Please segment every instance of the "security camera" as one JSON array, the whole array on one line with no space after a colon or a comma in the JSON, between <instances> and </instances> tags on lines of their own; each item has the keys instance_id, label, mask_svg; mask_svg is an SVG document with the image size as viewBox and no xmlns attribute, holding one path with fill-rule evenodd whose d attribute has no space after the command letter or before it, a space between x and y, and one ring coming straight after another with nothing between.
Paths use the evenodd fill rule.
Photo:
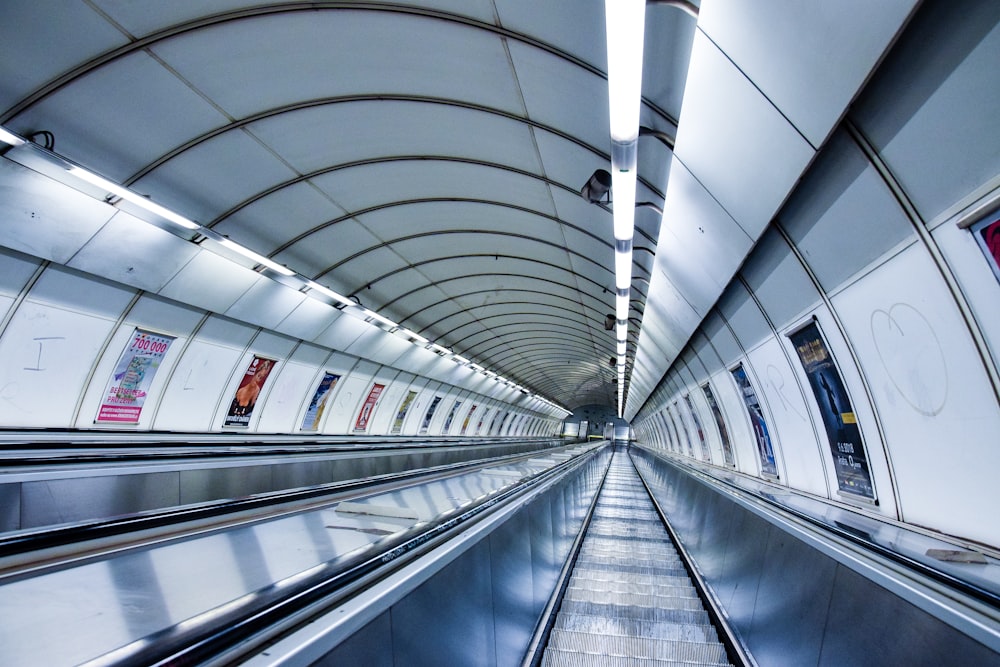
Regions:
<instances>
[{"instance_id":1,"label":"security camera","mask_svg":"<svg viewBox=\"0 0 1000 667\"><path fill-rule=\"evenodd\" d=\"M593 174L581 190L581 195L591 203L602 203L610 191L612 183L611 174L607 171L603 169L598 169Z\"/></svg>"}]
</instances>

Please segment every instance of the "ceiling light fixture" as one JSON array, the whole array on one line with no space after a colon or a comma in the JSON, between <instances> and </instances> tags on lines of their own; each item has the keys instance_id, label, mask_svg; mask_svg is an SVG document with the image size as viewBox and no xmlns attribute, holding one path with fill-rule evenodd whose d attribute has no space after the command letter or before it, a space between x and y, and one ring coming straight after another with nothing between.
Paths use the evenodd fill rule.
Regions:
<instances>
[{"instance_id":1,"label":"ceiling light fixture","mask_svg":"<svg viewBox=\"0 0 1000 667\"><path fill-rule=\"evenodd\" d=\"M189 230L201 230L201 225L162 206L139 194L134 192L84 168L72 164L67 170L71 175L98 187L115 196L130 202L175 224Z\"/></svg>"},{"instance_id":2,"label":"ceiling light fixture","mask_svg":"<svg viewBox=\"0 0 1000 667\"><path fill-rule=\"evenodd\" d=\"M307 287L311 290L324 295L345 306L350 306L357 305L355 302L340 294L314 281L307 281Z\"/></svg>"},{"instance_id":3,"label":"ceiling light fixture","mask_svg":"<svg viewBox=\"0 0 1000 667\"><path fill-rule=\"evenodd\" d=\"M27 142L26 140L0 126L0 141L1 141L11 146L19 146Z\"/></svg>"},{"instance_id":4,"label":"ceiling light fixture","mask_svg":"<svg viewBox=\"0 0 1000 667\"><path fill-rule=\"evenodd\" d=\"M627 316L631 282L632 242L634 231L636 188L637 148L641 102L645 0L605 0L611 149L614 229L616 244L615 266L616 286L616 336L619 341L627 340ZM620 349L617 358L618 392L618 413L621 418L624 408L625 354Z\"/></svg>"},{"instance_id":5,"label":"ceiling light fixture","mask_svg":"<svg viewBox=\"0 0 1000 667\"><path fill-rule=\"evenodd\" d=\"M220 245L241 255L255 262L260 265L286 276L290 276L295 275L295 272L282 265L278 264L272 260L257 253L225 237L215 239Z\"/></svg>"}]
</instances>

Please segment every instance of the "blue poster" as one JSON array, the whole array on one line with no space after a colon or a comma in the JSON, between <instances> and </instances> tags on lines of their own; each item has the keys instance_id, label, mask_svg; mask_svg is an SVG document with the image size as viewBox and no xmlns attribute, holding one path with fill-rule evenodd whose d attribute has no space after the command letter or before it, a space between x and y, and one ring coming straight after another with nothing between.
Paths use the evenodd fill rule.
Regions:
<instances>
[{"instance_id":1,"label":"blue poster","mask_svg":"<svg viewBox=\"0 0 1000 667\"><path fill-rule=\"evenodd\" d=\"M306 431L314 431L318 430L324 412L326 407L328 398L340 377L339 375L326 372L315 392L304 415L300 429Z\"/></svg>"},{"instance_id":2,"label":"blue poster","mask_svg":"<svg viewBox=\"0 0 1000 667\"><path fill-rule=\"evenodd\" d=\"M838 370L816 324L812 323L789 336L806 373L825 427L840 491L857 495L870 499L875 498L866 452L852 404Z\"/></svg>"},{"instance_id":3,"label":"blue poster","mask_svg":"<svg viewBox=\"0 0 1000 667\"><path fill-rule=\"evenodd\" d=\"M762 473L768 475L777 476L775 457L769 433L759 401L742 365L741 364L731 371L736 382L747 408L751 424L755 435Z\"/></svg>"},{"instance_id":4,"label":"blue poster","mask_svg":"<svg viewBox=\"0 0 1000 667\"><path fill-rule=\"evenodd\" d=\"M705 383L702 388L707 402L713 415L715 421L719 432L725 463L729 466L735 467L735 461L731 443L725 421L710 385Z\"/></svg>"}]
</instances>

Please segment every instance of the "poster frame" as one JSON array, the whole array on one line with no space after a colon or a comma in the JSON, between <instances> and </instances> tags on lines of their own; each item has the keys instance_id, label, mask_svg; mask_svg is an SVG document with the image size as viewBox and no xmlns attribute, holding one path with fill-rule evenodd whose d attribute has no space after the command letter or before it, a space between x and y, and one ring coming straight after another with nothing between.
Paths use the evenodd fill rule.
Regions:
<instances>
[{"instance_id":1,"label":"poster frame","mask_svg":"<svg viewBox=\"0 0 1000 667\"><path fill-rule=\"evenodd\" d=\"M978 247L983 254L984 258L990 267L995 279L1000 283L1000 257L991 248L985 237L987 227L991 229L990 236L1000 238L1000 208L996 208L970 225L968 229L972 234Z\"/></svg>"},{"instance_id":2,"label":"poster frame","mask_svg":"<svg viewBox=\"0 0 1000 667\"><path fill-rule=\"evenodd\" d=\"M233 396L223 418L223 427L229 429L249 429L262 394L266 397L264 389L279 363L277 359L269 357L253 354L243 373L239 376L239 380L232 394ZM239 412L240 392L249 387L251 382L257 384L255 396L251 399L248 409ZM265 362L269 363L262 379L258 384L255 379L260 369L254 367ZM246 417L245 423L241 418ZM252 389L248 394L253 393Z\"/></svg>"},{"instance_id":3,"label":"poster frame","mask_svg":"<svg viewBox=\"0 0 1000 667\"><path fill-rule=\"evenodd\" d=\"M387 385L373 382L369 391L358 412L352 431L354 433L366 433L371 422L374 416L375 409L381 396Z\"/></svg>"},{"instance_id":4,"label":"poster frame","mask_svg":"<svg viewBox=\"0 0 1000 667\"><path fill-rule=\"evenodd\" d=\"M93 423L105 426L135 426L140 423L143 409L153 383L161 366L177 336L135 326L132 330L117 360L111 370L104 388ZM119 406L111 403L113 390L120 389L123 380L135 361L141 357L156 359L152 374L148 373L145 369L135 390L143 393L136 397L139 405L131 406L135 411L135 419L101 419L106 409L110 410L123 409ZM145 335L155 338L166 339L162 351L156 351L152 354L141 354L137 348L140 337ZM120 379L117 377L124 364Z\"/></svg>"},{"instance_id":5,"label":"poster frame","mask_svg":"<svg viewBox=\"0 0 1000 667\"><path fill-rule=\"evenodd\" d=\"M397 406L394 417L389 430L389 435L401 435L409 412L419 394L419 390L415 389L411 389L408 387L404 395Z\"/></svg>"},{"instance_id":6,"label":"poster frame","mask_svg":"<svg viewBox=\"0 0 1000 667\"><path fill-rule=\"evenodd\" d=\"M336 373L326 368L322 368L319 375L310 399L306 404L303 412L299 420L299 431L305 433L318 433L322 432L328 408L343 378L343 373ZM316 428L306 428L306 420L315 403L317 413L312 421ZM320 393L324 383L328 377L332 378L325 392Z\"/></svg>"},{"instance_id":7,"label":"poster frame","mask_svg":"<svg viewBox=\"0 0 1000 667\"><path fill-rule=\"evenodd\" d=\"M878 489L876 485L868 443L860 423L857 419L857 403L849 385L844 379L844 375L829 342L829 337L818 317L814 314L804 320L787 327L783 333L784 339L791 348L792 359L798 360L798 365L792 364L796 372L801 372L804 381L803 394L808 393L812 400L804 396L807 406L812 413L821 447L832 469L831 489L839 499L864 505L879 505ZM872 492L872 497L842 490L833 451L834 443L830 441L827 425L823 417L823 412L818 406L818 400L807 372L799 355L792 337L810 326L815 326L851 409L851 413L854 417L861 446L863 450L868 479Z\"/></svg>"},{"instance_id":8,"label":"poster frame","mask_svg":"<svg viewBox=\"0 0 1000 667\"><path fill-rule=\"evenodd\" d=\"M737 397L743 405L746 422L750 428L750 432L755 442L753 447L757 452L756 461L761 477L766 479L781 480L778 464L778 452L773 435L775 430L768 424L773 425L773 420L757 388L758 384L756 376L751 377L749 360L741 360L729 367L729 375L736 391ZM765 470L764 452L761 451L760 438L755 428L751 413L751 408L743 389L736 378L737 368L742 371L759 407L764 437L770 449L770 453L773 460L774 472Z\"/></svg>"}]
</instances>

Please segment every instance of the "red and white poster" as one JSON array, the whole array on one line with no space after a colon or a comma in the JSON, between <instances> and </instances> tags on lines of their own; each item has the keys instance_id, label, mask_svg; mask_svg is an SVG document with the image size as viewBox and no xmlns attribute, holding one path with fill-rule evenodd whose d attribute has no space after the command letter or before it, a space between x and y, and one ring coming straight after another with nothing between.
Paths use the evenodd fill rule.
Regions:
<instances>
[{"instance_id":1,"label":"red and white poster","mask_svg":"<svg viewBox=\"0 0 1000 667\"><path fill-rule=\"evenodd\" d=\"M138 423L142 408L150 386L161 362L174 337L141 330L135 328L129 344L122 353L108 382L96 421L108 423Z\"/></svg>"},{"instance_id":2,"label":"red and white poster","mask_svg":"<svg viewBox=\"0 0 1000 667\"><path fill-rule=\"evenodd\" d=\"M366 430L373 413L373 411L378 399L385 387L383 384L374 384L365 400L356 420L353 431L358 432L362 432Z\"/></svg>"},{"instance_id":3,"label":"red and white poster","mask_svg":"<svg viewBox=\"0 0 1000 667\"><path fill-rule=\"evenodd\" d=\"M244 375L236 392L224 422L225 426L247 427L261 390L276 362L271 359L254 356Z\"/></svg>"}]
</instances>

